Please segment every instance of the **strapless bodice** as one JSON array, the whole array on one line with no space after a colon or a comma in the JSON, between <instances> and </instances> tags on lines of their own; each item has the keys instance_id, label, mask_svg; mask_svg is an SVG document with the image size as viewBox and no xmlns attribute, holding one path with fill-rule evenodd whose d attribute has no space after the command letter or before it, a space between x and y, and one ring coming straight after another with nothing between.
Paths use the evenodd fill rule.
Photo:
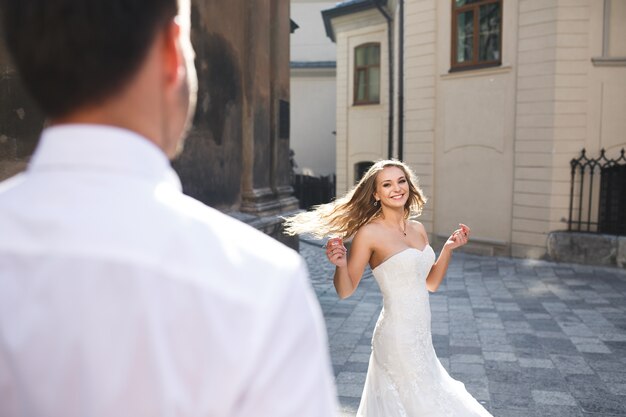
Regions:
<instances>
[{"instance_id":1,"label":"strapless bodice","mask_svg":"<svg viewBox=\"0 0 626 417\"><path fill-rule=\"evenodd\" d=\"M411 299L415 301L416 297L427 296L426 281L427 276L435 260L435 253L429 244L424 249L408 248L397 253L388 258L382 263L372 270L374 276L380 288L386 307L390 307L389 303L396 299Z\"/></svg>"}]
</instances>

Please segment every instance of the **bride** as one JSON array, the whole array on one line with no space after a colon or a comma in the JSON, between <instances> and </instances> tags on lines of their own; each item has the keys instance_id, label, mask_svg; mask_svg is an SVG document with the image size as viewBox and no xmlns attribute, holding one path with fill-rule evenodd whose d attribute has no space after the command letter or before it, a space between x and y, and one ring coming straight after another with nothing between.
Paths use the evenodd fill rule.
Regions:
<instances>
[{"instance_id":1,"label":"bride","mask_svg":"<svg viewBox=\"0 0 626 417\"><path fill-rule=\"evenodd\" d=\"M372 349L365 383L357 417L491 417L490 413L469 394L462 383L450 377L436 356L432 343L430 310L428 292L435 292L444 278L453 250L465 244L469 237L470 229L462 223L446 241L437 260L428 239L424 225L410 218L419 215L426 201L411 169L404 163L392 160L382 160L373 165L355 187L343 197L331 203L319 206L315 210L297 215L287 220L287 233L311 233L319 237L338 236L329 240L326 246L326 255L335 266L334 283L337 293L342 299L348 297L355 291L368 263L382 292L383 306L372 337ZM349 256L341 238L352 238Z\"/></svg>"}]
</instances>

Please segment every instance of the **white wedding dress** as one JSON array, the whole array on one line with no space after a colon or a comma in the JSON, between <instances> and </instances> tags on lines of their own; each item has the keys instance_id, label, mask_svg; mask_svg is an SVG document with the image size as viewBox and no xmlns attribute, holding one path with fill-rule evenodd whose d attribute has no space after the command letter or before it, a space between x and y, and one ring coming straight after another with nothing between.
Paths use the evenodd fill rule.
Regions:
<instances>
[{"instance_id":1,"label":"white wedding dress","mask_svg":"<svg viewBox=\"0 0 626 417\"><path fill-rule=\"evenodd\" d=\"M408 248L390 257L372 271L383 295L383 306L373 334L371 355L366 379L357 417L491 417L490 413L469 394L462 383L450 377L437 358L432 342L429 296L426 286L426 278L435 260L434 250L428 244L423 251L413 248Z\"/></svg>"}]
</instances>

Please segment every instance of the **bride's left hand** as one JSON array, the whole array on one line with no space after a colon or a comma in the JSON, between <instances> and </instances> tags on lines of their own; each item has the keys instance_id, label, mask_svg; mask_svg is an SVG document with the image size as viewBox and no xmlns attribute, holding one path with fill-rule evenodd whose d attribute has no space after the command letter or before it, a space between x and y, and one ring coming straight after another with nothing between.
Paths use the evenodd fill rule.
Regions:
<instances>
[{"instance_id":1,"label":"bride's left hand","mask_svg":"<svg viewBox=\"0 0 626 417\"><path fill-rule=\"evenodd\" d=\"M470 233L470 228L463 224L459 224L460 228L455 230L452 234L448 239L444 245L444 247L453 250L459 247L464 245L468 242Z\"/></svg>"}]
</instances>

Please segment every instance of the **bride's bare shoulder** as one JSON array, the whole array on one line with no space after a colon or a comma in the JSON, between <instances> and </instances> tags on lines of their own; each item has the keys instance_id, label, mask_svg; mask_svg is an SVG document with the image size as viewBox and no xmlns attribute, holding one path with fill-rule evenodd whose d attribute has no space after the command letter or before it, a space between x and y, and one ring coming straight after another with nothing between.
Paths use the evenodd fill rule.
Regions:
<instances>
[{"instance_id":1,"label":"bride's bare shoulder","mask_svg":"<svg viewBox=\"0 0 626 417\"><path fill-rule=\"evenodd\" d=\"M357 247L359 251L361 251L366 248L371 252L377 241L379 234L377 231L378 227L369 223L360 227L352 239L352 245L351 243L353 254Z\"/></svg>"},{"instance_id":2,"label":"bride's bare shoulder","mask_svg":"<svg viewBox=\"0 0 626 417\"><path fill-rule=\"evenodd\" d=\"M375 239L381 232L381 227L376 220L373 220L359 228L355 236L355 240L359 235L363 239Z\"/></svg>"},{"instance_id":3,"label":"bride's bare shoulder","mask_svg":"<svg viewBox=\"0 0 626 417\"><path fill-rule=\"evenodd\" d=\"M409 222L408 222L412 229L418 232L422 235L427 239L427 233L425 228L424 225L420 222L416 220L409 220Z\"/></svg>"},{"instance_id":4,"label":"bride's bare shoulder","mask_svg":"<svg viewBox=\"0 0 626 417\"><path fill-rule=\"evenodd\" d=\"M409 219L408 222L413 228L421 230L425 230L425 228L422 223L416 220Z\"/></svg>"}]
</instances>

